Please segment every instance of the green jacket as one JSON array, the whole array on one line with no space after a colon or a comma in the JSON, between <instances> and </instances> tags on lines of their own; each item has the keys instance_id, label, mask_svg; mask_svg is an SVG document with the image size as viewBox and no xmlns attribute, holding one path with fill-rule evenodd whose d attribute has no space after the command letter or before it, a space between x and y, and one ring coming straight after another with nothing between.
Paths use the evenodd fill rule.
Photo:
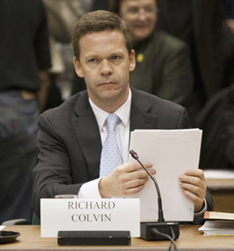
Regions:
<instances>
[{"instance_id":1,"label":"green jacket","mask_svg":"<svg viewBox=\"0 0 234 251\"><path fill-rule=\"evenodd\" d=\"M182 41L162 31L156 31L145 41L135 44L134 49L136 53L136 69L130 73L130 85L136 88L158 96L160 97L180 104L186 106L193 91L193 76L189 51L188 46Z\"/></svg>"}]
</instances>

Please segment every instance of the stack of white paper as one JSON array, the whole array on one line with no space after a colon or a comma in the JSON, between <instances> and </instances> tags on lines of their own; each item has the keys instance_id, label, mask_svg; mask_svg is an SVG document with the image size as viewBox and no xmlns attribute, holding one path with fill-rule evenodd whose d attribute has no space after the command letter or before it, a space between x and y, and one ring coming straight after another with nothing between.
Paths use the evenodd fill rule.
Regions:
<instances>
[{"instance_id":1,"label":"stack of white paper","mask_svg":"<svg viewBox=\"0 0 234 251\"><path fill-rule=\"evenodd\" d=\"M207 219L205 223L199 230L204 232L204 235L215 235L213 236L220 235L234 235L234 214L232 213L218 212L208 211L204 213L204 218Z\"/></svg>"},{"instance_id":2,"label":"stack of white paper","mask_svg":"<svg viewBox=\"0 0 234 251\"><path fill-rule=\"evenodd\" d=\"M198 168L200 153L202 131L198 129L186 129L182 130L134 130L131 134L130 150L134 150L138 155L141 162L145 162L145 161L153 163L153 167L157 172L155 176L161 191L164 214L165 221L193 221L194 209L193 203L183 194L179 185L179 176L183 175L186 170ZM150 178L141 192L131 197L140 198L141 221L144 222L158 221L158 215L157 194L154 184ZM130 161L134 162L135 160L130 157Z\"/></svg>"},{"instance_id":3,"label":"stack of white paper","mask_svg":"<svg viewBox=\"0 0 234 251\"><path fill-rule=\"evenodd\" d=\"M199 231L203 231L204 235L209 235L207 236L214 235L212 236L225 235L233 235L234 237L234 221L222 220L207 220L203 226L199 228Z\"/></svg>"}]
</instances>

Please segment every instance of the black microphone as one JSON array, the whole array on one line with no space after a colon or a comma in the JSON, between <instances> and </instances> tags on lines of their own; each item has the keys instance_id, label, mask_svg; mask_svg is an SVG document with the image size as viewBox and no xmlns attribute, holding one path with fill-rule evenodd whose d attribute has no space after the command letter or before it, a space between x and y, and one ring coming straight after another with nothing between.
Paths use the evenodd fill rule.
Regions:
<instances>
[{"instance_id":1,"label":"black microphone","mask_svg":"<svg viewBox=\"0 0 234 251\"><path fill-rule=\"evenodd\" d=\"M179 235L179 226L178 222L165 222L163 212L162 204L162 200L160 190L157 182L154 176L152 176L148 169L145 167L139 159L138 154L133 150L131 150L130 153L133 158L138 162L147 173L154 183L157 192L158 200L158 222L141 222L141 238L147 240L165 240L169 239L172 241L178 239Z\"/></svg>"},{"instance_id":2,"label":"black microphone","mask_svg":"<svg viewBox=\"0 0 234 251\"><path fill-rule=\"evenodd\" d=\"M139 159L139 158L136 152L132 150L131 149L130 153L133 158L138 161L138 162L143 168L147 173L154 183L155 185L158 197L158 222L165 222L163 214L162 203L161 195L159 187L157 182L154 176L152 176L150 172L148 170L142 163Z\"/></svg>"}]
</instances>

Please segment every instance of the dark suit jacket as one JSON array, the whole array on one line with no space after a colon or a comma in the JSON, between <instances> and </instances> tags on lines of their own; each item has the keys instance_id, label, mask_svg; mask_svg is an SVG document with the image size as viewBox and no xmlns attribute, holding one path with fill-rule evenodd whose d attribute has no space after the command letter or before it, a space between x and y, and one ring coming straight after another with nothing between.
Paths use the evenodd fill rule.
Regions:
<instances>
[{"instance_id":1,"label":"dark suit jacket","mask_svg":"<svg viewBox=\"0 0 234 251\"><path fill-rule=\"evenodd\" d=\"M88 100L87 92L83 91L76 94L66 101L59 107L47 111L40 116L39 121L39 131L38 135L39 143L39 162L34 171L34 175L35 179L33 193L33 204L35 212L39 217L40 207L40 198L52 198L56 195L61 194L77 194L82 184L99 177L99 172L100 158L102 145L98 126L93 112ZM180 129L189 127L189 120L185 109L178 105L161 99L153 95L132 88L132 99L130 121L130 130L139 129ZM210 210L212 207L212 199L209 193L207 199Z\"/></svg>"}]
</instances>

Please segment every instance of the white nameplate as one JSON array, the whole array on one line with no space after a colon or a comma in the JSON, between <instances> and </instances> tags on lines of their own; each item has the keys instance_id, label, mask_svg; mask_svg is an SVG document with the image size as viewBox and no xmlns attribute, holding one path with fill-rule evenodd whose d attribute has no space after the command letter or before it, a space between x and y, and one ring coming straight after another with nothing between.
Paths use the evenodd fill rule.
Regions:
<instances>
[{"instance_id":1,"label":"white nameplate","mask_svg":"<svg viewBox=\"0 0 234 251\"><path fill-rule=\"evenodd\" d=\"M58 231L73 230L81 231L83 230L88 231L92 230L102 231L106 230L117 231L131 231L131 237L140 237L140 204L139 199L79 199L73 198L71 199L41 199L41 237L57 237Z\"/></svg>"}]
</instances>

